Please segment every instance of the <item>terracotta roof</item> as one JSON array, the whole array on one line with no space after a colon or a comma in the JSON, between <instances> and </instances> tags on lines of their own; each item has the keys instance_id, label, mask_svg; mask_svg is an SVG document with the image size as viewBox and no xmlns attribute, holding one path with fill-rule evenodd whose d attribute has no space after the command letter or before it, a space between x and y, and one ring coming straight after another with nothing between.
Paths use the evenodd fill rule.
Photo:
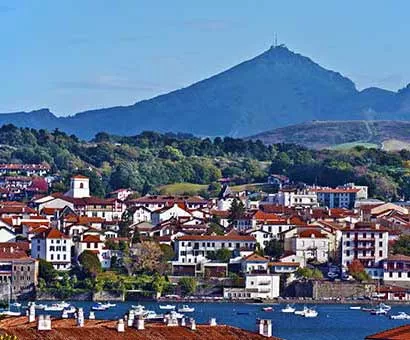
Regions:
<instances>
[{"instance_id":1,"label":"terracotta roof","mask_svg":"<svg viewBox=\"0 0 410 340\"><path fill-rule=\"evenodd\" d=\"M62 239L60 238L68 239L71 237L67 236L58 230L54 228L51 228L39 234L40 235L35 236L35 238L39 238L54 239Z\"/></svg>"},{"instance_id":2,"label":"terracotta roof","mask_svg":"<svg viewBox=\"0 0 410 340\"><path fill-rule=\"evenodd\" d=\"M261 261L265 262L269 262L270 261L266 258L255 253L249 255L244 258L244 261L249 262L257 261L261 262Z\"/></svg>"},{"instance_id":3,"label":"terracotta roof","mask_svg":"<svg viewBox=\"0 0 410 340\"><path fill-rule=\"evenodd\" d=\"M74 175L76 176L72 176L71 178L82 179L90 179L88 177L81 175Z\"/></svg>"},{"instance_id":4,"label":"terracotta roof","mask_svg":"<svg viewBox=\"0 0 410 340\"><path fill-rule=\"evenodd\" d=\"M46 207L41 210L41 214L50 215L54 215L56 211L60 211L63 209L59 208L48 208Z\"/></svg>"},{"instance_id":5,"label":"terracotta roof","mask_svg":"<svg viewBox=\"0 0 410 340\"><path fill-rule=\"evenodd\" d=\"M197 325L196 331L192 331L187 327L168 327L163 324L150 323L146 323L144 331L129 327L125 327L125 333L118 333L116 330L116 321L98 320L85 320L84 327L77 327L74 319L52 319L52 330L48 331L37 331L36 323L27 323L27 317L9 317L0 321L0 330L11 335L16 335L19 339L30 340L61 340L76 339L99 340L105 339L116 340L151 340L186 339L195 339L232 340L239 339L260 340L267 339L257 333L230 326L220 325L211 327L207 325ZM279 338L271 337L272 340L278 340Z\"/></svg>"},{"instance_id":6,"label":"terracotta roof","mask_svg":"<svg viewBox=\"0 0 410 340\"><path fill-rule=\"evenodd\" d=\"M409 340L410 338L410 324L406 325L405 325L394 328L384 331L371 335L368 336L364 339L371 340Z\"/></svg>"},{"instance_id":7,"label":"terracotta roof","mask_svg":"<svg viewBox=\"0 0 410 340\"><path fill-rule=\"evenodd\" d=\"M11 250L4 251L0 250L0 260L5 259L29 259L28 255L27 255L26 251L21 250L9 251Z\"/></svg>"},{"instance_id":8,"label":"terracotta roof","mask_svg":"<svg viewBox=\"0 0 410 340\"><path fill-rule=\"evenodd\" d=\"M100 237L96 235L86 235L81 242L88 243L99 243L104 241L101 241Z\"/></svg>"},{"instance_id":9,"label":"terracotta roof","mask_svg":"<svg viewBox=\"0 0 410 340\"><path fill-rule=\"evenodd\" d=\"M37 212L33 209L29 207L25 206L7 206L0 208L0 214L24 214L22 213L36 214Z\"/></svg>"},{"instance_id":10,"label":"terracotta roof","mask_svg":"<svg viewBox=\"0 0 410 340\"><path fill-rule=\"evenodd\" d=\"M319 231L315 229L308 229L299 232L298 235L301 238L313 238L311 237L318 238L326 238L326 236L324 235Z\"/></svg>"},{"instance_id":11,"label":"terracotta roof","mask_svg":"<svg viewBox=\"0 0 410 340\"><path fill-rule=\"evenodd\" d=\"M253 217L254 219L259 220L281 220L281 218L275 214L273 213L266 212L259 210L253 215Z\"/></svg>"},{"instance_id":12,"label":"terracotta roof","mask_svg":"<svg viewBox=\"0 0 410 340\"><path fill-rule=\"evenodd\" d=\"M65 219L66 222L73 223L83 224L96 223L104 223L106 219L98 217L79 216L77 216L71 215L66 218Z\"/></svg>"},{"instance_id":13,"label":"terracotta roof","mask_svg":"<svg viewBox=\"0 0 410 340\"><path fill-rule=\"evenodd\" d=\"M49 222L41 221L25 221L20 224L26 226L30 228L35 228L40 226L44 226L48 227L49 226Z\"/></svg>"},{"instance_id":14,"label":"terracotta roof","mask_svg":"<svg viewBox=\"0 0 410 340\"><path fill-rule=\"evenodd\" d=\"M298 262L282 262L278 261L280 262L269 262L269 266L282 266L295 267L299 267L300 265L300 263Z\"/></svg>"}]
</instances>

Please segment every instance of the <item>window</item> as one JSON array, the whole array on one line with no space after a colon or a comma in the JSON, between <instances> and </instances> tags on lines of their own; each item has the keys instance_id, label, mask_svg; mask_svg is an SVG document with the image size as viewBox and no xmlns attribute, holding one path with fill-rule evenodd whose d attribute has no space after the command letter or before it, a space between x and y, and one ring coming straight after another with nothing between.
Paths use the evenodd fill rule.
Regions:
<instances>
[{"instance_id":1,"label":"window","mask_svg":"<svg viewBox=\"0 0 410 340\"><path fill-rule=\"evenodd\" d=\"M84 187L84 183L80 183L80 189L83 189Z\"/></svg>"},{"instance_id":2,"label":"window","mask_svg":"<svg viewBox=\"0 0 410 340\"><path fill-rule=\"evenodd\" d=\"M346 241L346 243L345 243L348 248L350 245L350 241Z\"/></svg>"},{"instance_id":3,"label":"window","mask_svg":"<svg viewBox=\"0 0 410 340\"><path fill-rule=\"evenodd\" d=\"M383 242L381 241L379 241L379 247L382 247L383 246Z\"/></svg>"},{"instance_id":4,"label":"window","mask_svg":"<svg viewBox=\"0 0 410 340\"><path fill-rule=\"evenodd\" d=\"M184 246L185 244L185 242L183 242L182 241L181 246Z\"/></svg>"},{"instance_id":5,"label":"window","mask_svg":"<svg viewBox=\"0 0 410 340\"><path fill-rule=\"evenodd\" d=\"M346 256L350 256L350 251L348 249L346 252Z\"/></svg>"},{"instance_id":6,"label":"window","mask_svg":"<svg viewBox=\"0 0 410 340\"><path fill-rule=\"evenodd\" d=\"M398 272L398 277L401 278L402 276L402 272Z\"/></svg>"},{"instance_id":7,"label":"window","mask_svg":"<svg viewBox=\"0 0 410 340\"><path fill-rule=\"evenodd\" d=\"M389 272L389 277L392 278L393 277L393 273L391 272Z\"/></svg>"},{"instance_id":8,"label":"window","mask_svg":"<svg viewBox=\"0 0 410 340\"><path fill-rule=\"evenodd\" d=\"M383 252L381 249L379 252L379 257L383 257Z\"/></svg>"},{"instance_id":9,"label":"window","mask_svg":"<svg viewBox=\"0 0 410 340\"><path fill-rule=\"evenodd\" d=\"M52 253L50 256L51 261L52 260L54 260L54 255Z\"/></svg>"}]
</instances>

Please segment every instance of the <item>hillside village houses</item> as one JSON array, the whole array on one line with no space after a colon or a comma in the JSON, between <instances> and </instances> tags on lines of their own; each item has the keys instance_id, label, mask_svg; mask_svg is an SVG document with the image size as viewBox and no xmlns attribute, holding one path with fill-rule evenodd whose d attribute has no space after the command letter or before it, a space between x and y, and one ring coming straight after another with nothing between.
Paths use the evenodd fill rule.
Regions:
<instances>
[{"instance_id":1,"label":"hillside village houses","mask_svg":"<svg viewBox=\"0 0 410 340\"><path fill-rule=\"evenodd\" d=\"M147 195L136 199L127 188L110 193L108 198L91 197L90 182L86 176L76 175L71 178L69 191L60 193L36 195L27 202L8 200L0 201L0 265L4 265L4 275L0 274L0 282L7 277L16 288L16 294L31 294L37 285L38 262L41 258L51 263L56 270L69 271L84 251L89 251L97 255L103 269L110 270L113 257L121 260L121 251L108 248L108 242L118 242L123 239L132 247L131 238L137 233L142 241L150 240L171 246L175 254L170 263L170 279L177 280L185 275L205 279L228 280L233 273L242 279L240 286L226 286L221 294L227 299L271 299L281 296L284 282L288 285L298 278L298 268L320 268L325 279L331 279L326 269L328 265L336 265L346 272L354 261L360 261L371 278L390 285L410 285L410 257L391 253L391 246L401 235L410 234L410 220L408 208L403 204L388 203L368 198L367 188L350 184L342 185L336 188L326 188L318 186L294 188L286 177L272 177L272 186L278 188L278 194L235 192L226 183L217 197L206 199L200 196L178 195ZM26 263L26 281L14 281L13 263ZM243 203L244 213L232 220L230 208L235 200ZM120 237L120 223L122 218L127 218L130 231L128 237ZM273 257L271 247L282 249Z\"/></svg>"}]
</instances>

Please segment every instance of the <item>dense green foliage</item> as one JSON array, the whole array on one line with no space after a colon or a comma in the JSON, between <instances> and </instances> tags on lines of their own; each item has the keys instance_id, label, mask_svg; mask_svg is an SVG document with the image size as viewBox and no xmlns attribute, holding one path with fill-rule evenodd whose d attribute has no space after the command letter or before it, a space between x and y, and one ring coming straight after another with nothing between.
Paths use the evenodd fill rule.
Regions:
<instances>
[{"instance_id":1,"label":"dense green foliage","mask_svg":"<svg viewBox=\"0 0 410 340\"><path fill-rule=\"evenodd\" d=\"M100 271L101 273L101 263L96 254L88 250L86 250L81 253L79 257L79 261L82 267L83 272L88 276L91 277L95 277Z\"/></svg>"},{"instance_id":2,"label":"dense green foliage","mask_svg":"<svg viewBox=\"0 0 410 340\"><path fill-rule=\"evenodd\" d=\"M39 278L43 279L46 282L50 282L56 278L58 274L51 263L43 259L40 259L39 262Z\"/></svg>"},{"instance_id":3,"label":"dense green foliage","mask_svg":"<svg viewBox=\"0 0 410 340\"><path fill-rule=\"evenodd\" d=\"M282 243L281 241L274 239L273 239L268 242L264 249L264 254L270 256L274 258L277 258L283 255L284 251L283 241Z\"/></svg>"},{"instance_id":4,"label":"dense green foliage","mask_svg":"<svg viewBox=\"0 0 410 340\"><path fill-rule=\"evenodd\" d=\"M194 294L197 288L197 284L198 284L197 280L193 277L184 277L180 279L178 283L182 290L184 294L189 295L190 295Z\"/></svg>"},{"instance_id":5,"label":"dense green foliage","mask_svg":"<svg viewBox=\"0 0 410 340\"><path fill-rule=\"evenodd\" d=\"M299 268L296 273L298 277L308 279L323 279L323 275L321 271L320 270L316 268L313 269L305 267L303 268Z\"/></svg>"},{"instance_id":6,"label":"dense green foliage","mask_svg":"<svg viewBox=\"0 0 410 340\"><path fill-rule=\"evenodd\" d=\"M392 251L395 254L400 254L410 256L410 235L403 235L393 244Z\"/></svg>"},{"instance_id":7,"label":"dense green foliage","mask_svg":"<svg viewBox=\"0 0 410 340\"><path fill-rule=\"evenodd\" d=\"M49 163L54 171L61 174L62 181L54 185L53 190L60 191L67 189L68 179L73 173L81 173L90 177L92 194L102 196L111 190L123 187L129 187L141 194L155 191L156 187L171 183L191 183L208 185L209 192L215 193L218 186L214 183L221 177L230 177L235 184L265 182L268 173L278 173L288 175L294 182L334 186L350 182L369 186L370 195L394 200L399 197L410 198L410 151L388 152L381 150L359 147L349 150L310 150L296 145L280 144L266 146L259 141L249 141L231 138L202 139L187 135L163 134L147 132L131 137L118 137L102 133L98 134L92 142L83 142L74 136L70 136L57 130L53 132L38 130L18 128L11 125L6 125L0 128L0 162Z\"/></svg>"}]
</instances>

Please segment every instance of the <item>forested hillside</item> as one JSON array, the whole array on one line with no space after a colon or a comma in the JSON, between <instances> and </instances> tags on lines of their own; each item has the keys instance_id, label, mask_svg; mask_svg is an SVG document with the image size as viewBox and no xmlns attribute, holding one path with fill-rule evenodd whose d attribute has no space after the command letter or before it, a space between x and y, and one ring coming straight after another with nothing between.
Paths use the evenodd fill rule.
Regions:
<instances>
[{"instance_id":1,"label":"forested hillside","mask_svg":"<svg viewBox=\"0 0 410 340\"><path fill-rule=\"evenodd\" d=\"M410 152L405 150L394 152L358 147L348 150L312 150L299 146L288 144L276 144L267 146L259 141L248 141L230 138L201 139L188 135L163 134L148 132L132 137L120 137L101 133L96 135L92 142L85 142L59 131L49 132L6 125L0 128L0 162L50 163L55 173L61 175L62 180L54 186L52 190L64 190L69 176L75 173L82 173L91 177L91 185L94 194L102 196L111 190L123 187L129 187L141 194L156 192L158 187L165 184L186 182L206 185L201 194L208 195L217 191L219 187L217 180L222 177L230 177L234 184L265 182L268 173L280 173L288 175L295 182L302 181L309 184L327 185L334 186L353 181L358 184L368 185L372 196L394 199L404 196L407 200L410 196Z\"/></svg>"}]
</instances>

